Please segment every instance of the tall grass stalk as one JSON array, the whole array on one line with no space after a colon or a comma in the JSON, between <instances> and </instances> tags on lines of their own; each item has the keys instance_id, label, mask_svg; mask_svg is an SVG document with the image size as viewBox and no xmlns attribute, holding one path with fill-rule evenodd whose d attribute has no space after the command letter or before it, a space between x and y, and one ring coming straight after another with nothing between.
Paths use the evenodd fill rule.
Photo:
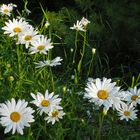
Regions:
<instances>
[{"instance_id":1,"label":"tall grass stalk","mask_svg":"<svg viewBox=\"0 0 140 140\"><path fill-rule=\"evenodd\" d=\"M84 39L83 44L82 51L80 51L81 56L80 60L78 64L77 71L78 71L78 75L79 75L81 71L81 67L83 59L85 53L86 39L86 30L84 33L84 37L83 35Z\"/></svg>"},{"instance_id":2,"label":"tall grass stalk","mask_svg":"<svg viewBox=\"0 0 140 140\"><path fill-rule=\"evenodd\" d=\"M92 49L92 57L90 61L87 73L87 77L88 77L93 69L92 68L93 62L95 55L95 49Z\"/></svg>"},{"instance_id":3,"label":"tall grass stalk","mask_svg":"<svg viewBox=\"0 0 140 140\"><path fill-rule=\"evenodd\" d=\"M75 46L74 50L73 61L72 62L74 66L75 63L75 59L77 50L78 44L77 45L78 39L78 31L76 31L75 36Z\"/></svg>"}]
</instances>

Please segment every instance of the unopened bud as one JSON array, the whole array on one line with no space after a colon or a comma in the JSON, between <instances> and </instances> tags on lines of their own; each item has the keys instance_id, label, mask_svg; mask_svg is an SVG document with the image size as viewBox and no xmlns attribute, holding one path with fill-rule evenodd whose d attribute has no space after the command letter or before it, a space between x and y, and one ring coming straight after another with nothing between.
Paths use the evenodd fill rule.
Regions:
<instances>
[{"instance_id":1,"label":"unopened bud","mask_svg":"<svg viewBox=\"0 0 140 140\"><path fill-rule=\"evenodd\" d=\"M7 68L11 68L11 64L7 64L6 66Z\"/></svg>"},{"instance_id":2,"label":"unopened bud","mask_svg":"<svg viewBox=\"0 0 140 140\"><path fill-rule=\"evenodd\" d=\"M63 93L66 93L66 89L67 89L65 85L62 90L63 90Z\"/></svg>"},{"instance_id":3,"label":"unopened bud","mask_svg":"<svg viewBox=\"0 0 140 140\"><path fill-rule=\"evenodd\" d=\"M51 24L47 21L46 20L45 27L45 28L49 28L47 27Z\"/></svg>"},{"instance_id":4,"label":"unopened bud","mask_svg":"<svg viewBox=\"0 0 140 140\"><path fill-rule=\"evenodd\" d=\"M92 48L92 54L94 55L96 51L96 49L94 48Z\"/></svg>"},{"instance_id":5,"label":"unopened bud","mask_svg":"<svg viewBox=\"0 0 140 140\"><path fill-rule=\"evenodd\" d=\"M108 111L107 109L103 108L103 115L106 116Z\"/></svg>"},{"instance_id":6,"label":"unopened bud","mask_svg":"<svg viewBox=\"0 0 140 140\"><path fill-rule=\"evenodd\" d=\"M72 53L74 51L72 47L70 50Z\"/></svg>"},{"instance_id":7,"label":"unopened bud","mask_svg":"<svg viewBox=\"0 0 140 140\"><path fill-rule=\"evenodd\" d=\"M73 80L75 76L73 75L71 75L71 79Z\"/></svg>"},{"instance_id":8,"label":"unopened bud","mask_svg":"<svg viewBox=\"0 0 140 140\"><path fill-rule=\"evenodd\" d=\"M8 78L10 82L14 81L14 78L15 77L11 76Z\"/></svg>"}]
</instances>

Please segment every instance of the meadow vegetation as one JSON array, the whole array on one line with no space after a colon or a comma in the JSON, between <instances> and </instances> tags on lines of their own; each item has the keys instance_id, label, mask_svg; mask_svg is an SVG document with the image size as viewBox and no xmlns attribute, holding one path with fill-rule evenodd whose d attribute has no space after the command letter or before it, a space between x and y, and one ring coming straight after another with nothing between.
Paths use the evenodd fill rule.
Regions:
<instances>
[{"instance_id":1,"label":"meadow vegetation","mask_svg":"<svg viewBox=\"0 0 140 140\"><path fill-rule=\"evenodd\" d=\"M133 2L126 0L118 2L112 1L101 2L101 0L72 0L73 4L69 3L67 6L63 1L47 9L42 1L38 2L33 2L26 0L21 1L24 6L19 8L17 3L0 3L0 57L0 139L3 140L91 140L139 140L140 122L140 59L140 47L139 42L140 34L138 30L140 26L139 17L139 2ZM38 6L31 8L36 3ZM56 4L53 0L51 4Z\"/></svg>"}]
</instances>

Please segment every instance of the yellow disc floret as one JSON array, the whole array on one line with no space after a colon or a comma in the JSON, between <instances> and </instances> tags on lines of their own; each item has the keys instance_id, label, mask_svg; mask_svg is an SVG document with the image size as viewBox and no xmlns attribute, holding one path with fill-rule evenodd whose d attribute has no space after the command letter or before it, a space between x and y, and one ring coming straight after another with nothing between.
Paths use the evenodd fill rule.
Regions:
<instances>
[{"instance_id":1,"label":"yellow disc floret","mask_svg":"<svg viewBox=\"0 0 140 140\"><path fill-rule=\"evenodd\" d=\"M41 51L42 50L46 47L43 45L39 45L37 48L37 50Z\"/></svg>"},{"instance_id":2,"label":"yellow disc floret","mask_svg":"<svg viewBox=\"0 0 140 140\"><path fill-rule=\"evenodd\" d=\"M20 27L16 27L12 30L16 33L18 33L22 32L22 29Z\"/></svg>"},{"instance_id":3,"label":"yellow disc floret","mask_svg":"<svg viewBox=\"0 0 140 140\"><path fill-rule=\"evenodd\" d=\"M12 112L10 115L10 119L14 122L18 122L20 120L21 116L18 112Z\"/></svg>"},{"instance_id":4,"label":"yellow disc floret","mask_svg":"<svg viewBox=\"0 0 140 140\"><path fill-rule=\"evenodd\" d=\"M41 105L44 107L46 107L50 105L50 102L47 100L42 100Z\"/></svg>"},{"instance_id":5,"label":"yellow disc floret","mask_svg":"<svg viewBox=\"0 0 140 140\"><path fill-rule=\"evenodd\" d=\"M107 91L105 90L99 90L97 94L98 98L99 98L103 100L107 99L109 95Z\"/></svg>"},{"instance_id":6,"label":"yellow disc floret","mask_svg":"<svg viewBox=\"0 0 140 140\"><path fill-rule=\"evenodd\" d=\"M5 13L9 13L9 10L8 9L4 9L3 12Z\"/></svg>"},{"instance_id":7,"label":"yellow disc floret","mask_svg":"<svg viewBox=\"0 0 140 140\"><path fill-rule=\"evenodd\" d=\"M52 115L52 117L57 117L58 115L58 111L55 111L51 113Z\"/></svg>"},{"instance_id":8,"label":"yellow disc floret","mask_svg":"<svg viewBox=\"0 0 140 140\"><path fill-rule=\"evenodd\" d=\"M128 111L124 111L124 115L126 116L130 116L130 112Z\"/></svg>"},{"instance_id":9,"label":"yellow disc floret","mask_svg":"<svg viewBox=\"0 0 140 140\"><path fill-rule=\"evenodd\" d=\"M133 95L131 98L131 100L135 101L138 97L137 95Z\"/></svg>"},{"instance_id":10,"label":"yellow disc floret","mask_svg":"<svg viewBox=\"0 0 140 140\"><path fill-rule=\"evenodd\" d=\"M32 39L32 36L31 35L27 35L23 38L27 41L28 41Z\"/></svg>"}]
</instances>

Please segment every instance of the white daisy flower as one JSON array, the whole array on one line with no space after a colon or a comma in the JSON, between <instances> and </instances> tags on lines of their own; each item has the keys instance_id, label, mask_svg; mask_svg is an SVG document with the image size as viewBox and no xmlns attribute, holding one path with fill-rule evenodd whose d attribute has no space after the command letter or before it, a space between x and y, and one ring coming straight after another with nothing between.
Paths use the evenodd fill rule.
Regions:
<instances>
[{"instance_id":1,"label":"white daisy flower","mask_svg":"<svg viewBox=\"0 0 140 140\"><path fill-rule=\"evenodd\" d=\"M36 94L38 95L36 95L32 93L31 94L31 95L33 98L34 99L31 103L35 104L37 106L41 116L43 112L46 113L47 113L54 109L54 108L57 109L62 109L62 107L60 105L61 98L58 98L58 95L54 95L54 94L53 92L49 94L48 91L49 90L46 90L45 95L45 96L39 92Z\"/></svg>"},{"instance_id":2,"label":"white daisy flower","mask_svg":"<svg viewBox=\"0 0 140 140\"><path fill-rule=\"evenodd\" d=\"M27 27L25 31L21 34L18 36L18 40L17 44L25 44L25 47L28 48L30 43L37 40L38 39L40 35L36 35L38 34L38 31L34 30L35 29L31 26Z\"/></svg>"},{"instance_id":3,"label":"white daisy flower","mask_svg":"<svg viewBox=\"0 0 140 140\"><path fill-rule=\"evenodd\" d=\"M51 121L52 125L57 121L59 121L59 119L62 119L65 114L62 110L54 110L49 112L47 117L43 118L48 122L46 123L50 123Z\"/></svg>"},{"instance_id":4,"label":"white daisy flower","mask_svg":"<svg viewBox=\"0 0 140 140\"><path fill-rule=\"evenodd\" d=\"M84 97L89 99L91 103L92 102L93 102L97 105L101 106L103 105L107 110L111 107L115 107L115 108L119 107L119 106L121 102L121 101L120 97L118 95L120 87L116 87L116 83L115 82L111 83L111 79L103 78L103 80L101 80L98 78L94 80L89 80L87 84L87 88L85 88L86 92L84 96Z\"/></svg>"},{"instance_id":5,"label":"white daisy flower","mask_svg":"<svg viewBox=\"0 0 140 140\"><path fill-rule=\"evenodd\" d=\"M47 39L47 37L45 37L42 35L40 36L39 36L38 40L34 41L31 42L32 47L31 45L29 52L30 50L31 55L32 54L40 52L39 53L47 54L47 52L48 50L53 48L51 41L51 39Z\"/></svg>"},{"instance_id":6,"label":"white daisy flower","mask_svg":"<svg viewBox=\"0 0 140 140\"><path fill-rule=\"evenodd\" d=\"M137 114L135 113L139 110L136 110L132 104L127 104L123 103L122 105L121 103L121 107L118 109L118 115L120 116L120 120L124 120L128 121L129 119L133 120L137 118Z\"/></svg>"},{"instance_id":7,"label":"white daisy flower","mask_svg":"<svg viewBox=\"0 0 140 140\"><path fill-rule=\"evenodd\" d=\"M7 4L3 4L0 8L0 12L2 15L6 15L10 16L12 11L14 7L17 7L17 5L10 3L12 4L5 5Z\"/></svg>"},{"instance_id":8,"label":"white daisy flower","mask_svg":"<svg viewBox=\"0 0 140 140\"><path fill-rule=\"evenodd\" d=\"M84 17L83 17L80 22L81 22L81 24L85 27L91 22L88 20Z\"/></svg>"},{"instance_id":9,"label":"white daisy flower","mask_svg":"<svg viewBox=\"0 0 140 140\"><path fill-rule=\"evenodd\" d=\"M24 100L18 100L16 104L15 98L14 100L12 97L11 101L7 101L4 105L4 103L0 104L0 113L1 119L0 117L0 122L2 125L2 126L6 127L4 133L8 133L8 132L12 131L12 133L13 135L16 131L22 135L23 135L23 130L25 126L28 127L30 127L30 124L28 123L34 122L34 116L31 114L35 112L34 111L32 108L26 106L29 105L27 104L29 103Z\"/></svg>"},{"instance_id":10,"label":"white daisy flower","mask_svg":"<svg viewBox=\"0 0 140 140\"><path fill-rule=\"evenodd\" d=\"M121 104L123 104L127 95L126 92L127 91L119 91L118 93L114 94L114 97L112 97L113 103L112 105L113 109L117 109L120 108Z\"/></svg>"},{"instance_id":11,"label":"white daisy flower","mask_svg":"<svg viewBox=\"0 0 140 140\"><path fill-rule=\"evenodd\" d=\"M140 89L137 89L137 87L133 87L135 88L130 88L128 92L127 90L127 95L125 99L126 102L127 100L127 103L130 103L134 105L135 106L138 104L140 104Z\"/></svg>"},{"instance_id":12,"label":"white daisy flower","mask_svg":"<svg viewBox=\"0 0 140 140\"><path fill-rule=\"evenodd\" d=\"M12 37L16 35L22 34L30 25L24 20L23 19L22 17L21 19L17 20L19 19L13 19L13 21L9 20L10 21L4 23L7 25L1 28L6 31L3 33L5 34L9 34L10 37Z\"/></svg>"},{"instance_id":13,"label":"white daisy flower","mask_svg":"<svg viewBox=\"0 0 140 140\"><path fill-rule=\"evenodd\" d=\"M51 60L44 61L40 61L37 63L35 61L36 66L37 65L36 68L39 68L47 66L53 67L59 65L61 65L61 61L64 60L60 58L62 57L56 57L55 59Z\"/></svg>"},{"instance_id":14,"label":"white daisy flower","mask_svg":"<svg viewBox=\"0 0 140 140\"><path fill-rule=\"evenodd\" d=\"M70 27L70 29L80 31L85 31L83 24L79 21L77 21L75 25L74 23L73 27Z\"/></svg>"}]
</instances>

